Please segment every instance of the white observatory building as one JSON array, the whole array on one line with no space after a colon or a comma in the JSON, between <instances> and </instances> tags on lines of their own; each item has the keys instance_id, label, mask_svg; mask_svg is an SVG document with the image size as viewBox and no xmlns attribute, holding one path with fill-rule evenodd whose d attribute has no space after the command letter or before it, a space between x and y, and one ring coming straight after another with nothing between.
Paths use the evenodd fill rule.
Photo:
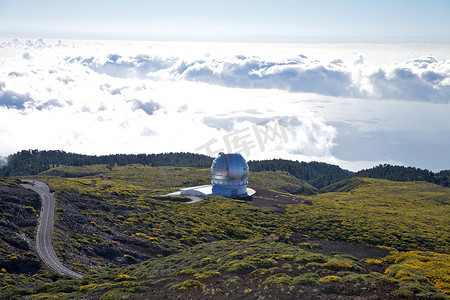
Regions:
<instances>
[{"instance_id":1,"label":"white observatory building","mask_svg":"<svg viewBox=\"0 0 450 300\"><path fill-rule=\"evenodd\" d=\"M184 188L177 192L169 194L171 196L176 196L178 195L190 197L192 199L196 197L209 196L220 196L242 198L251 196L256 193L253 189L247 188L249 171L248 164L241 154L237 153L226 154L222 152L220 152L213 162L211 167L212 181L211 180L212 185L207 185Z\"/></svg>"},{"instance_id":2,"label":"white observatory building","mask_svg":"<svg viewBox=\"0 0 450 300\"><path fill-rule=\"evenodd\" d=\"M211 167L212 179L212 195L219 195L231 197L247 196L247 189L249 169L248 164L241 154L236 153L230 154L225 154L221 151L213 162Z\"/></svg>"}]
</instances>

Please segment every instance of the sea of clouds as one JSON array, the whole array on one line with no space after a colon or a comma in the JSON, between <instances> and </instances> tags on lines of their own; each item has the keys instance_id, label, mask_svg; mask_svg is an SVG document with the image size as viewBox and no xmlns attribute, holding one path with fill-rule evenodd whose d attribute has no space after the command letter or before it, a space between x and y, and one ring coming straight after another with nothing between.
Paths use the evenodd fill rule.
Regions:
<instances>
[{"instance_id":1,"label":"sea of clouds","mask_svg":"<svg viewBox=\"0 0 450 300\"><path fill-rule=\"evenodd\" d=\"M450 59L450 45L404 44L332 44L328 45L203 43L27 40L23 39L2 39L0 43L0 157L25 149L55 149L89 154L130 153L150 153L184 151L215 155L220 151L241 153L248 159L284 158L309 161L314 160L337 164L352 171L382 163L402 164L435 170L450 169Z\"/></svg>"}]
</instances>

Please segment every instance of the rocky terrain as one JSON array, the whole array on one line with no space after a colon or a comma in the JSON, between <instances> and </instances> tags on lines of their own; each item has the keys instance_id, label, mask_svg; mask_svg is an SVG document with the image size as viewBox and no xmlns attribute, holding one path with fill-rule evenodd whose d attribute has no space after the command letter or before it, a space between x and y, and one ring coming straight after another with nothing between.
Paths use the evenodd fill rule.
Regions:
<instances>
[{"instance_id":1,"label":"rocky terrain","mask_svg":"<svg viewBox=\"0 0 450 300\"><path fill-rule=\"evenodd\" d=\"M58 197L58 201L55 218L55 249L59 256L70 263L77 262L92 269L98 269L112 265L123 266L142 261L161 255L169 255L175 251L169 249L165 249L144 238L131 237L123 232L134 232L133 226L124 226L118 227L114 225L113 215L127 215L131 208L111 205L101 199L78 194L60 193Z\"/></svg>"},{"instance_id":2,"label":"rocky terrain","mask_svg":"<svg viewBox=\"0 0 450 300\"><path fill-rule=\"evenodd\" d=\"M40 206L38 195L21 187L18 180L6 179L0 183L1 233L0 299L45 299L57 297L63 299L181 299L402 299L448 299L450 276L449 238L445 221L450 200L450 189L427 183L396 183L384 180L356 178L347 179L324 188L322 193L314 195L290 193L299 181L285 173L263 171L252 177L256 195L247 199L233 199L221 197L209 197L198 203L188 204L177 198L160 196L184 186L204 184L209 180L208 169L201 169L134 165L115 167L97 165L88 167L56 167L34 178L48 182L55 195L56 202L53 244L58 256L66 266L85 275L78 280L58 275L41 263L35 252L34 241ZM65 178L58 176L63 171Z\"/></svg>"},{"instance_id":3,"label":"rocky terrain","mask_svg":"<svg viewBox=\"0 0 450 300\"><path fill-rule=\"evenodd\" d=\"M0 269L4 269L11 273L24 274L34 274L40 271L42 267L41 263L35 251L35 237L40 207L40 200L37 194L21 187L14 181L10 181L5 185L0 185Z\"/></svg>"}]
</instances>

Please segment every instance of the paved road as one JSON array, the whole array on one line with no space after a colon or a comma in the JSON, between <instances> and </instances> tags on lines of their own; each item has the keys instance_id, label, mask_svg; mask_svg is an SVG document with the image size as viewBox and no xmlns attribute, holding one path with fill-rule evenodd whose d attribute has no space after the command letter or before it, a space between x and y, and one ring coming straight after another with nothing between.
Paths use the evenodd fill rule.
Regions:
<instances>
[{"instance_id":1,"label":"paved road","mask_svg":"<svg viewBox=\"0 0 450 300\"><path fill-rule=\"evenodd\" d=\"M192 195L184 195L182 196L191 200L191 201L184 203L190 204L199 202L205 199L200 196ZM175 192L164 195L162 196L173 196L178 197L176 196L181 196L181 191L176 191L178 192Z\"/></svg>"},{"instance_id":2,"label":"paved road","mask_svg":"<svg viewBox=\"0 0 450 300\"><path fill-rule=\"evenodd\" d=\"M56 255L52 244L53 222L54 216L55 200L53 195L50 191L48 186L44 182L29 180L22 180L28 182L28 184L23 184L24 187L32 190L38 193L42 200L42 205L40 219L37 232L37 250L39 255L46 265L58 273L78 279L83 277L83 275L69 269L63 265Z\"/></svg>"}]
</instances>

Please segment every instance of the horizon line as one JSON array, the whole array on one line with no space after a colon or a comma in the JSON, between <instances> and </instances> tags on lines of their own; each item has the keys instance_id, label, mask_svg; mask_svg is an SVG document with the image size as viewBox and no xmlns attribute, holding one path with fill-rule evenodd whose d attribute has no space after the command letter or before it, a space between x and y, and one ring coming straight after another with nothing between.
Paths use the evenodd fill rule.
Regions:
<instances>
[{"instance_id":1,"label":"horizon line","mask_svg":"<svg viewBox=\"0 0 450 300\"><path fill-rule=\"evenodd\" d=\"M238 36L226 35L222 36L212 35L150 35L146 36L130 35L127 36L121 35L77 34L25 34L21 33L13 34L4 32L0 34L0 39L35 39L58 40L74 40L97 41L128 41L151 42L187 42L210 43L238 43L261 44L450 44L450 38L424 38L402 37L372 37L350 36L282 36L260 35L246 35Z\"/></svg>"}]
</instances>

